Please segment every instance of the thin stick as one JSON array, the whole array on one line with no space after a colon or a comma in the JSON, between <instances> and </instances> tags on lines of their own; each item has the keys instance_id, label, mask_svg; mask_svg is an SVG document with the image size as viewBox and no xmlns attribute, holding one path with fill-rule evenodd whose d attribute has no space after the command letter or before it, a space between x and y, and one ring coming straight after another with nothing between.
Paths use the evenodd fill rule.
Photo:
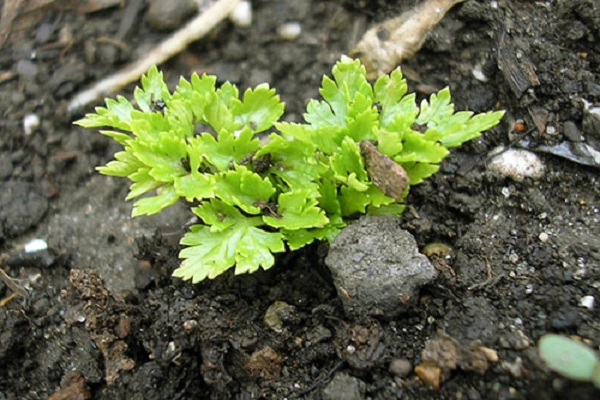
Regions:
<instances>
[{"instance_id":1,"label":"thin stick","mask_svg":"<svg viewBox=\"0 0 600 400\"><path fill-rule=\"evenodd\" d=\"M228 16L240 0L219 0L204 12L196 17L166 40L158 45L143 58L130 64L120 71L98 82L90 88L79 93L69 102L68 109L70 113L76 112L101 97L107 96L120 88L139 79L151 66L161 64L184 49L191 43L201 38L209 32L222 20Z\"/></svg>"}]
</instances>

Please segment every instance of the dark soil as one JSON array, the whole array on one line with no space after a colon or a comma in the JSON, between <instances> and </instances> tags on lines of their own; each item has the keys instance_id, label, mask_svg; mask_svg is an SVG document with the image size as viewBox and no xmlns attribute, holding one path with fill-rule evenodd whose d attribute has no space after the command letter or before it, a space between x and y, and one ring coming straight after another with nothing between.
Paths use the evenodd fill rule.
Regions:
<instances>
[{"instance_id":1,"label":"dark soil","mask_svg":"<svg viewBox=\"0 0 600 400\"><path fill-rule=\"evenodd\" d=\"M549 332L579 336L597 350L600 345L600 310L579 305L584 295L600 300L600 190L598 170L552 155L539 154L547 168L542 180L517 182L485 170L487 153L499 144L511 145L523 136L536 145L581 140L583 100L600 103L600 10L595 0L569 0L550 2L470 0L455 7L428 38L422 50L402 67L412 89L421 97L449 85L458 110L508 110L503 123L477 141L454 151L436 176L411 191L402 225L414 235L420 247L439 241L452 247L451 257L437 260L443 272L434 284L422 290L419 304L397 319L347 319L323 261L327 248L322 244L280 257L275 268L248 276L227 275L196 285L169 277L177 263L177 242L191 216L177 207L164 219L129 220L131 204L124 203L128 182L97 175L94 168L109 161L118 147L100 134L73 126L66 104L74 94L141 55L168 35L150 29L144 19L145 1L130 0L125 8L110 8L85 15L59 1L18 21L0 53L0 183L0 239L3 273L0 288L0 399L76 399L283 398L332 399L593 399L599 395L591 384L568 381L547 370L534 347L540 336ZM348 54L368 26L416 4L412 1L291 1L255 0L252 28L239 28L228 22L161 67L170 85L195 71L213 73L244 88L268 81L287 104L287 120L299 121L307 99L317 96L320 79L343 54ZM448 372L437 391L419 379L405 364L420 365L425 344L454 343L471 348L475 343L497 351L498 361L478 369L465 365ZM303 33L294 41L281 40L275 30L287 21L300 21ZM37 236L51 246L43 253L24 254L21 246ZM41 126L25 135L22 120L30 112L39 115ZM263 317L273 303L281 310L275 323ZM488 76L485 82L474 78L474 68Z\"/></svg>"}]
</instances>

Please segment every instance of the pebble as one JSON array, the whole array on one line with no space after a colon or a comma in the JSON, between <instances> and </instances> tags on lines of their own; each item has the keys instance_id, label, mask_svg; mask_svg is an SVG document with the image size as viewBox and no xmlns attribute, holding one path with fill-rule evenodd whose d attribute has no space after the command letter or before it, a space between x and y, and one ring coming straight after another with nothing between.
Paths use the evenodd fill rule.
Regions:
<instances>
[{"instance_id":1,"label":"pebble","mask_svg":"<svg viewBox=\"0 0 600 400\"><path fill-rule=\"evenodd\" d=\"M412 365L410 361L406 359L394 359L390 362L389 371L398 377L403 378L407 376L411 373L412 369Z\"/></svg>"},{"instance_id":2,"label":"pebble","mask_svg":"<svg viewBox=\"0 0 600 400\"><path fill-rule=\"evenodd\" d=\"M250 27L252 23L252 7L250 1L241 1L232 11L229 16L229 18L233 24L239 27L244 28Z\"/></svg>"},{"instance_id":3,"label":"pebble","mask_svg":"<svg viewBox=\"0 0 600 400\"><path fill-rule=\"evenodd\" d=\"M295 311L295 307L292 306L285 302L281 301L275 301L267 310L264 315L263 320L264 324L275 332L280 333L283 331L283 320L288 319L287 316L291 315Z\"/></svg>"},{"instance_id":4,"label":"pebble","mask_svg":"<svg viewBox=\"0 0 600 400\"><path fill-rule=\"evenodd\" d=\"M509 149L504 151L504 147L498 147L490 153L492 157L487 166L488 170L493 171L510 178L517 182L521 182L527 178L538 180L544 176L544 165L537 155L529 151L521 149Z\"/></svg>"},{"instance_id":5,"label":"pebble","mask_svg":"<svg viewBox=\"0 0 600 400\"><path fill-rule=\"evenodd\" d=\"M46 241L42 239L38 238L37 238L30 241L24 245L24 249L25 253L33 253L45 250L49 247Z\"/></svg>"},{"instance_id":6,"label":"pebble","mask_svg":"<svg viewBox=\"0 0 600 400\"><path fill-rule=\"evenodd\" d=\"M419 253L415 240L410 233L402 229L397 218L389 216L363 216L356 222L343 229L331 245L325 261L331 272L337 290L347 316L359 318L367 316L383 316L392 318L406 311L418 298L419 288L437 277L437 272L425 255Z\"/></svg>"},{"instance_id":7,"label":"pebble","mask_svg":"<svg viewBox=\"0 0 600 400\"><path fill-rule=\"evenodd\" d=\"M364 400L365 383L356 378L349 375L343 372L337 372L332 379L322 391L322 400Z\"/></svg>"},{"instance_id":8,"label":"pebble","mask_svg":"<svg viewBox=\"0 0 600 400\"><path fill-rule=\"evenodd\" d=\"M175 1L151 0L146 15L146 21L151 28L160 31L168 31L173 30L179 27L198 10L198 2L195 0L179 0Z\"/></svg>"},{"instance_id":9,"label":"pebble","mask_svg":"<svg viewBox=\"0 0 600 400\"><path fill-rule=\"evenodd\" d=\"M430 361L424 361L415 367L415 372L421 381L425 384L432 387L433 389L437 390L440 388L443 378L443 369L434 362Z\"/></svg>"},{"instance_id":10,"label":"pebble","mask_svg":"<svg viewBox=\"0 0 600 400\"><path fill-rule=\"evenodd\" d=\"M28 136L30 135L39 129L40 125L40 119L38 115L34 113L29 113L24 116L23 121L23 127L25 135Z\"/></svg>"},{"instance_id":11,"label":"pebble","mask_svg":"<svg viewBox=\"0 0 600 400\"><path fill-rule=\"evenodd\" d=\"M591 310L592 309L594 308L595 304L595 300L594 296L588 295L586 296L584 296L580 299L579 304L580 306Z\"/></svg>"},{"instance_id":12,"label":"pebble","mask_svg":"<svg viewBox=\"0 0 600 400\"><path fill-rule=\"evenodd\" d=\"M302 25L298 22L289 22L281 25L277 28L277 33L279 37L285 40L292 41L296 39L300 35L302 31Z\"/></svg>"}]
</instances>

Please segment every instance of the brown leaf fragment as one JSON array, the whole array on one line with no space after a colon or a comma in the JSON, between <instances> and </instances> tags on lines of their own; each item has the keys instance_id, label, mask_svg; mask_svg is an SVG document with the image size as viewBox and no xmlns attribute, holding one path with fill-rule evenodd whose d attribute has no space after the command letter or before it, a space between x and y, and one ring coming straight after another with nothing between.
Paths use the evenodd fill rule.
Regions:
<instances>
[{"instance_id":1,"label":"brown leaf fragment","mask_svg":"<svg viewBox=\"0 0 600 400\"><path fill-rule=\"evenodd\" d=\"M422 46L427 35L454 5L465 0L426 0L412 10L406 11L399 16L382 22L366 32L362 39L350 53L351 57L359 57L366 68L368 79L372 80L382 75L390 72L405 60L411 58Z\"/></svg>"},{"instance_id":2,"label":"brown leaf fragment","mask_svg":"<svg viewBox=\"0 0 600 400\"><path fill-rule=\"evenodd\" d=\"M367 171L371 180L386 196L391 197L397 200L401 200L405 190L409 183L409 179L407 174L403 167L398 164L390 157L380 152L374 144L368 141L361 141L359 144L360 150L366 166Z\"/></svg>"}]
</instances>

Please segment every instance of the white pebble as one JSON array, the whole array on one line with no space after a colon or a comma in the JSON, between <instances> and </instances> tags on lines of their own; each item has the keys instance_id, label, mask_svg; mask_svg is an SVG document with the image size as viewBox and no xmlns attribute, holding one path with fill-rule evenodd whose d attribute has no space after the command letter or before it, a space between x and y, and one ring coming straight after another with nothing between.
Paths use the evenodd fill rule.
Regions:
<instances>
[{"instance_id":1,"label":"white pebble","mask_svg":"<svg viewBox=\"0 0 600 400\"><path fill-rule=\"evenodd\" d=\"M541 232L538 237L540 241L544 243L548 241L549 237L548 233L544 232Z\"/></svg>"},{"instance_id":2,"label":"white pebble","mask_svg":"<svg viewBox=\"0 0 600 400\"><path fill-rule=\"evenodd\" d=\"M579 305L582 307L589 309L593 309L595 304L595 300L594 296L589 295L587 296L583 296L580 300Z\"/></svg>"},{"instance_id":3,"label":"white pebble","mask_svg":"<svg viewBox=\"0 0 600 400\"><path fill-rule=\"evenodd\" d=\"M291 41L296 39L301 33L302 29L301 24L297 22L288 22L290 23L285 23L281 25L277 28L277 33L282 39Z\"/></svg>"},{"instance_id":4,"label":"white pebble","mask_svg":"<svg viewBox=\"0 0 600 400\"><path fill-rule=\"evenodd\" d=\"M38 129L40 125L40 119L37 114L33 113L28 113L30 114L25 115L23 119L23 126L25 135L30 135Z\"/></svg>"},{"instance_id":5,"label":"white pebble","mask_svg":"<svg viewBox=\"0 0 600 400\"><path fill-rule=\"evenodd\" d=\"M481 67L481 65L476 65L471 72L472 72L473 77L479 81L483 82L487 82L489 80L488 78L482 70Z\"/></svg>"},{"instance_id":6,"label":"white pebble","mask_svg":"<svg viewBox=\"0 0 600 400\"><path fill-rule=\"evenodd\" d=\"M36 238L24 245L24 249L25 253L33 253L45 250L48 248L48 244L42 239Z\"/></svg>"},{"instance_id":7,"label":"white pebble","mask_svg":"<svg viewBox=\"0 0 600 400\"><path fill-rule=\"evenodd\" d=\"M236 26L244 28L251 26L252 22L252 7L250 1L241 1L232 11L229 16L229 18Z\"/></svg>"},{"instance_id":8,"label":"white pebble","mask_svg":"<svg viewBox=\"0 0 600 400\"><path fill-rule=\"evenodd\" d=\"M537 155L529 151L520 149L509 149L505 151L503 147L500 147L491 152L491 155L497 154L491 160L486 167L490 170L497 172L518 182L522 182L525 178L540 179L544 174L544 165Z\"/></svg>"}]
</instances>

